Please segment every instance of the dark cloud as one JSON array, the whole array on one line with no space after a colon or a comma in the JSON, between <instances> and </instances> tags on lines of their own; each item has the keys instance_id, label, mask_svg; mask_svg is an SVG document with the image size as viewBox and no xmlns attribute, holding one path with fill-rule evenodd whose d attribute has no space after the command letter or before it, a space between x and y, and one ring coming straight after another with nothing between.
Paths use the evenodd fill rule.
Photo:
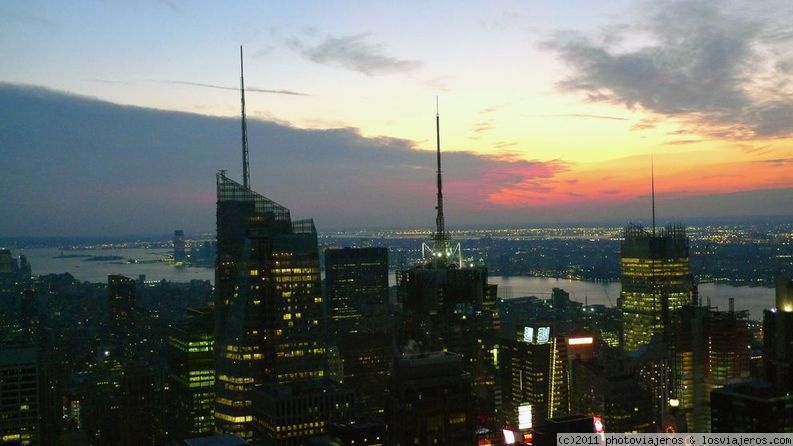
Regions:
<instances>
[{"instance_id":1,"label":"dark cloud","mask_svg":"<svg viewBox=\"0 0 793 446\"><path fill-rule=\"evenodd\" d=\"M24 87L0 83L0 157L4 171L0 177L0 235L15 236L166 234L179 227L193 233L213 231L215 215L215 172L227 168L231 177L240 178L239 120L119 105L34 87ZM249 120L249 130L252 188L291 209L295 218L314 217L320 230L344 227L430 227L434 224L435 162L433 150L419 150L416 143L402 139L363 137L356 128L308 130L261 120ZM626 202L618 200L583 200L567 193L575 206L556 201L558 185L576 182L568 177L571 166L562 160L528 161L509 154L486 156L465 152L444 152L446 217L450 227L475 224L491 226L626 220L646 213L646 201ZM793 209L793 195L788 188L775 191L754 191L728 196L687 198L679 213L663 212L669 216L764 215L771 209ZM783 169L784 156L770 156L765 169ZM493 196L514 197L517 201L493 202ZM580 188L566 191L588 195L585 181ZM607 174L600 182L605 186L614 181ZM516 148L515 153L526 153L525 148Z\"/></svg>"},{"instance_id":2,"label":"dark cloud","mask_svg":"<svg viewBox=\"0 0 793 446\"><path fill-rule=\"evenodd\" d=\"M388 55L383 44L371 42L368 34L357 34L342 37L327 36L323 42L315 45L310 45L296 38L290 41L290 45L301 53L307 59L319 64L339 66L362 73L368 76L389 74L416 70L422 65L421 61L401 59Z\"/></svg>"},{"instance_id":3,"label":"dark cloud","mask_svg":"<svg viewBox=\"0 0 793 446\"><path fill-rule=\"evenodd\" d=\"M699 126L698 131L716 137L746 138L783 136L793 132L793 98L790 92L780 92L775 96L753 94L757 88L752 84L763 77L757 74L767 62L773 67L773 51L759 51L762 47L774 44L780 36L767 33L769 17L749 15L726 10L725 3L705 0L648 3L638 29L648 43L626 51L619 45L574 32L559 32L544 43L543 47L556 53L572 73L557 86L564 91L584 93L589 101L618 103L630 108L640 107L649 111L691 122ZM773 19L780 23L793 19L790 15ZM783 73L786 66L783 61L777 72Z\"/></svg>"},{"instance_id":4,"label":"dark cloud","mask_svg":"<svg viewBox=\"0 0 793 446\"><path fill-rule=\"evenodd\" d=\"M197 233L214 229L214 174L220 169L228 169L230 177L240 177L239 120L117 105L35 87L25 87L0 83L0 154L4 171L0 178L0 216L0 235L81 235L166 233L178 226ZM315 217L319 227L430 226L434 223L434 151L418 149L413 142L401 139L364 137L354 128L307 130L260 120L248 120L252 184L255 190L289 207L295 217ZM449 221L470 222L475 208L488 207L487 194L528 180L551 177L564 168L563 163L504 159L465 152L445 152L444 159Z\"/></svg>"}]
</instances>

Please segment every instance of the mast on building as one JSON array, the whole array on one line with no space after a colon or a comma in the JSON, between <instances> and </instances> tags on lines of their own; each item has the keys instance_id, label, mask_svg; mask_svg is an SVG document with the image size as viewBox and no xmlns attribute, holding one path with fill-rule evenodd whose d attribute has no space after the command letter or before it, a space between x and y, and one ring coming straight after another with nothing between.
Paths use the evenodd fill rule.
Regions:
<instances>
[{"instance_id":1,"label":"mast on building","mask_svg":"<svg viewBox=\"0 0 793 446\"><path fill-rule=\"evenodd\" d=\"M247 125L246 119L245 100L244 72L243 59L243 47L240 45L240 74L241 72L240 80L241 102L241 123L242 145L243 177L243 187L246 189L250 189L250 176L249 169L248 148Z\"/></svg>"},{"instance_id":2,"label":"mast on building","mask_svg":"<svg viewBox=\"0 0 793 446\"><path fill-rule=\"evenodd\" d=\"M437 213L436 218L436 227L435 232L432 237L432 247L425 243L422 244L422 258L429 261L435 266L454 264L455 259L458 266L462 266L462 254L459 242L453 243L450 236L445 227L445 219L443 211L442 175L441 162L440 127L438 99L436 96L436 150L437 172L437 188L436 195L437 199L436 208Z\"/></svg>"}]
</instances>

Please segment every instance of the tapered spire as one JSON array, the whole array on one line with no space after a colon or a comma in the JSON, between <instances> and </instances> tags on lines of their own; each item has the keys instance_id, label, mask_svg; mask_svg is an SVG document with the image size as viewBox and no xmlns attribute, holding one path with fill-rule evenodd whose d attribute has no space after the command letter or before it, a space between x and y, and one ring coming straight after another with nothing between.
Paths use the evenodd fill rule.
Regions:
<instances>
[{"instance_id":1,"label":"tapered spire","mask_svg":"<svg viewBox=\"0 0 793 446\"><path fill-rule=\"evenodd\" d=\"M442 176L441 159L440 132L439 107L438 99L436 96L436 140L437 176L437 201L436 208L437 212L436 221L436 231L434 235L434 250L437 256L445 262L450 254L449 249L450 238L445 228L445 220L443 210Z\"/></svg>"},{"instance_id":2,"label":"tapered spire","mask_svg":"<svg viewBox=\"0 0 793 446\"><path fill-rule=\"evenodd\" d=\"M462 266L462 253L459 243L453 243L449 234L446 229L443 207L442 174L440 134L440 123L438 99L436 96L436 149L437 177L436 230L432 237L432 248L425 243L422 243L422 258L426 258L425 254L429 253L431 256L431 264L437 267L455 265Z\"/></svg>"},{"instance_id":3,"label":"tapered spire","mask_svg":"<svg viewBox=\"0 0 793 446\"><path fill-rule=\"evenodd\" d=\"M655 198L654 175L654 161L651 155L651 196L652 218L652 233L654 237L656 234L656 213Z\"/></svg>"},{"instance_id":4,"label":"tapered spire","mask_svg":"<svg viewBox=\"0 0 793 446\"><path fill-rule=\"evenodd\" d=\"M249 171L248 148L247 125L246 119L245 102L244 70L243 61L243 47L240 45L240 69L241 77L240 75L241 103L241 120L242 142L243 179L243 187L250 190L250 175Z\"/></svg>"},{"instance_id":5,"label":"tapered spire","mask_svg":"<svg viewBox=\"0 0 793 446\"><path fill-rule=\"evenodd\" d=\"M436 136L437 158L437 201L436 208L437 212L436 221L436 239L446 239L445 221L443 211L442 175L441 164L441 150L440 141L439 118L439 110L438 99L436 95Z\"/></svg>"}]
</instances>

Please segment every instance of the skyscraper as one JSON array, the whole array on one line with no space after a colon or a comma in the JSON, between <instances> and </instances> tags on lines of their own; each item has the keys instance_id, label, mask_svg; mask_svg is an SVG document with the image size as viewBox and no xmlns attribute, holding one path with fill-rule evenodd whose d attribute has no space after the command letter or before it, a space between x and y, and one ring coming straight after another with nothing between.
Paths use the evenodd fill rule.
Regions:
<instances>
[{"instance_id":1,"label":"skyscraper","mask_svg":"<svg viewBox=\"0 0 793 446\"><path fill-rule=\"evenodd\" d=\"M131 344L132 338L135 332L135 327L136 284L133 279L120 275L108 275L108 281L109 315L110 319L109 324L111 342L125 356L130 356L134 350Z\"/></svg>"},{"instance_id":2,"label":"skyscraper","mask_svg":"<svg viewBox=\"0 0 793 446\"><path fill-rule=\"evenodd\" d=\"M217 255L215 267L215 349L216 353L215 412L216 427L221 432L237 434L249 440L254 434L251 424L253 417L252 389L256 385L268 383L286 383L324 377L327 366L326 351L322 341L323 301L321 287L317 234L312 220L292 221L288 209L250 189L248 147L241 46L240 50L243 169L243 185L231 180L221 170L217 175Z\"/></svg>"},{"instance_id":3,"label":"skyscraper","mask_svg":"<svg viewBox=\"0 0 793 446\"><path fill-rule=\"evenodd\" d=\"M465 360L458 354L446 352L435 352L431 353L403 355L395 360L390 390L388 413L388 431L393 445L418 445L422 446L439 445L455 446L470 445L473 437L474 421L472 415L471 392L471 374L466 371Z\"/></svg>"},{"instance_id":4,"label":"skyscraper","mask_svg":"<svg viewBox=\"0 0 793 446\"><path fill-rule=\"evenodd\" d=\"M667 341L678 310L690 302L690 292L692 288L692 278L689 263L689 243L684 226L669 226L657 232L654 227L652 233L638 225L630 225L624 229L624 239L621 244L622 282L621 296L624 325L624 351L632 352L649 343L654 336L660 336L662 340Z\"/></svg>"},{"instance_id":5,"label":"skyscraper","mask_svg":"<svg viewBox=\"0 0 793 446\"><path fill-rule=\"evenodd\" d=\"M183 262L186 258L184 230L175 230L174 234L173 245L173 254L175 262Z\"/></svg>"},{"instance_id":6,"label":"skyscraper","mask_svg":"<svg viewBox=\"0 0 793 446\"><path fill-rule=\"evenodd\" d=\"M525 431L541 423L547 418L568 413L569 409L567 371L566 338L554 336L551 325L539 324L530 324L519 331L513 339L501 339L499 354L504 419L507 425L515 430Z\"/></svg>"},{"instance_id":7,"label":"skyscraper","mask_svg":"<svg viewBox=\"0 0 793 446\"><path fill-rule=\"evenodd\" d=\"M494 400L495 384L495 366L492 353L495 346L498 319L495 307L496 285L488 285L488 268L471 264L464 265L459 243L454 243L446 229L443 208L442 181L439 123L439 117L436 112L437 148L437 181L436 228L431 241L422 245L422 251L425 255L423 263L407 270L397 272L397 285L398 299L403 308L398 344L406 352L421 352L446 351L461 354L473 372L473 391L478 396L477 409L489 406L481 411L483 416L492 417L492 404L485 404Z\"/></svg>"},{"instance_id":8,"label":"skyscraper","mask_svg":"<svg viewBox=\"0 0 793 446\"><path fill-rule=\"evenodd\" d=\"M776 303L775 308L765 310L763 324L763 358L766 380L774 385L776 390L780 393L791 393L793 389L793 342L793 281L787 275L779 274L776 279Z\"/></svg>"},{"instance_id":9,"label":"skyscraper","mask_svg":"<svg viewBox=\"0 0 793 446\"><path fill-rule=\"evenodd\" d=\"M0 350L0 444L14 444L24 446L35 446L40 444L39 368L37 354L35 348L9 348Z\"/></svg>"},{"instance_id":10,"label":"skyscraper","mask_svg":"<svg viewBox=\"0 0 793 446\"><path fill-rule=\"evenodd\" d=\"M329 315L335 337L361 329L361 320L363 316L383 312L388 302L388 248L373 248L357 248L329 249L325 250L326 292Z\"/></svg>"},{"instance_id":11,"label":"skyscraper","mask_svg":"<svg viewBox=\"0 0 793 446\"><path fill-rule=\"evenodd\" d=\"M218 198L217 213L218 254L216 263L215 306L216 350L217 354L215 416L218 427L223 432L234 433L249 439L253 434L249 424L253 415L250 392L255 384L270 383L286 383L325 376L326 365L325 348L322 343L322 301L317 234L312 220L292 222L288 209L228 178L222 172L217 175Z\"/></svg>"},{"instance_id":12,"label":"skyscraper","mask_svg":"<svg viewBox=\"0 0 793 446\"><path fill-rule=\"evenodd\" d=\"M674 356L673 360L674 374L672 396L678 400L677 412L685 418L686 426L694 432L708 432L710 428L710 396L712 391L734 381L749 378L749 352L747 347L751 340L746 312L737 312L733 311L721 312L708 306L688 305L681 310L681 321L676 328L673 343Z\"/></svg>"},{"instance_id":13,"label":"skyscraper","mask_svg":"<svg viewBox=\"0 0 793 446\"><path fill-rule=\"evenodd\" d=\"M168 366L169 399L171 414L168 418L170 434L175 438L180 439L212 434L214 430L214 419L213 415L214 403L215 363L214 348L213 315L210 309L191 309L188 313L188 318L170 327L167 352Z\"/></svg>"}]
</instances>

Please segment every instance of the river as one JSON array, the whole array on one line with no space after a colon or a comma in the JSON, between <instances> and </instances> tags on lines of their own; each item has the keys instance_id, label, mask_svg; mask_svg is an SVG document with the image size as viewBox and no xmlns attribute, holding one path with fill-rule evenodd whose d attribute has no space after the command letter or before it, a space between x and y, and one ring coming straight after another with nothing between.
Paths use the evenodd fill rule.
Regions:
<instances>
[{"instance_id":1,"label":"river","mask_svg":"<svg viewBox=\"0 0 793 446\"><path fill-rule=\"evenodd\" d=\"M160 260L171 250L158 248L152 249L135 248L119 249L103 249L79 251L63 251L66 255L119 256L122 260L112 261L85 261L86 257L58 257L62 251L52 248L32 248L28 249L14 249L13 256L26 255L31 265L34 274L42 274L70 272L78 281L105 282L109 274L119 274L134 278L144 274L148 280L165 280L177 282L186 282L193 279L214 281L214 271L210 268L188 267L177 268ZM549 297L553 287L561 288L571 294L571 298L579 302L592 304L615 305L621 289L620 282L603 283L575 280L514 276L492 276L489 281L499 285L499 297L508 298L526 296ZM709 298L712 305L727 311L729 298L735 298L735 310L749 310L752 319L761 320L763 310L774 305L774 289L763 287L738 287L726 284L707 283L699 286L700 295L705 302ZM135 259L150 263L128 263L127 259ZM390 279L393 285L393 273Z\"/></svg>"}]
</instances>

